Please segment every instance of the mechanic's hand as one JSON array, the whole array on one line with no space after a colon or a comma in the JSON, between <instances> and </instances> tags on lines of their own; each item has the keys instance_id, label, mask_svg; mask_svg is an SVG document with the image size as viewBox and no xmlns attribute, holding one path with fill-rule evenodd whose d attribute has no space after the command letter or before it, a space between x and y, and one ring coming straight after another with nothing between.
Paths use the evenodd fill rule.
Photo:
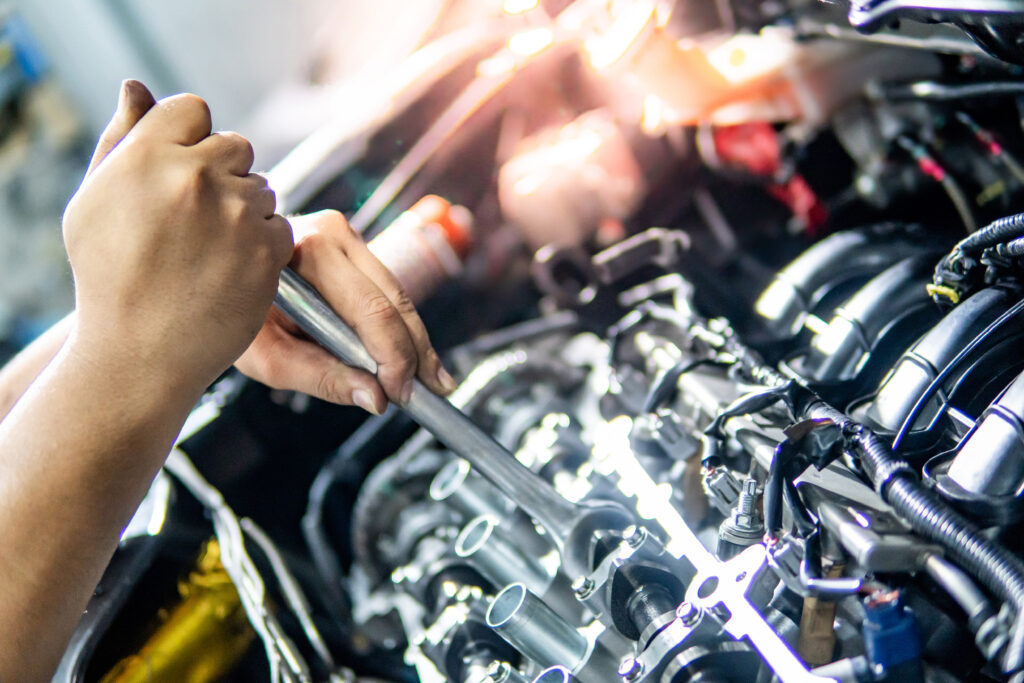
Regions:
<instances>
[{"instance_id":1,"label":"mechanic's hand","mask_svg":"<svg viewBox=\"0 0 1024 683\"><path fill-rule=\"evenodd\" d=\"M342 214L334 211L323 212L290 218L296 239L291 267L319 290L337 313L357 332L370 354L378 363L378 376L343 365L326 351L303 336L295 325L275 308L271 310L257 338L235 365L242 372L272 387L296 390L339 404L355 404L377 415L385 409L388 398L402 405L407 401L414 375L434 392L446 394L455 388L455 382L445 370L412 303L395 278L369 251L361 236L350 228Z\"/></svg>"},{"instance_id":2,"label":"mechanic's hand","mask_svg":"<svg viewBox=\"0 0 1024 683\"><path fill-rule=\"evenodd\" d=\"M147 94L128 84L117 111L99 145L88 175L67 208L63 219L64 237L75 280L77 321L70 341L72 353L108 363L132 363L163 380L169 391L201 391L243 352L258 332L275 294L279 272L293 254L289 223L275 213L275 198L263 178L249 173L254 154L248 142L234 133L212 134L208 105L195 95L178 95L147 105ZM139 107L149 110L138 119Z\"/></svg>"}]
</instances>

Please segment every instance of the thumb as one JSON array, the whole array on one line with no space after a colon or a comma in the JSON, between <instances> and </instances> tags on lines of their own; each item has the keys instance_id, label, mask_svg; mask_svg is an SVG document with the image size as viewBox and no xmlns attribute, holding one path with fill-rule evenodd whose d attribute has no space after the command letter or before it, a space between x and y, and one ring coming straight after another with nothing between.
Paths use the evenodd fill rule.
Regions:
<instances>
[{"instance_id":1,"label":"thumb","mask_svg":"<svg viewBox=\"0 0 1024 683\"><path fill-rule=\"evenodd\" d=\"M146 86L138 81L129 79L122 82L117 108L111 120L107 125L100 137L85 176L90 174L155 104L155 99Z\"/></svg>"}]
</instances>

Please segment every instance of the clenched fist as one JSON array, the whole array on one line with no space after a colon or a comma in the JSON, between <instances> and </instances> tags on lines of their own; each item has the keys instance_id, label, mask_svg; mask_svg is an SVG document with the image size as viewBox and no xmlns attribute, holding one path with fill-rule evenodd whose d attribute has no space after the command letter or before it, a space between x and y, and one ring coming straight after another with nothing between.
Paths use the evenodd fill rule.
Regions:
<instances>
[{"instance_id":1,"label":"clenched fist","mask_svg":"<svg viewBox=\"0 0 1024 683\"><path fill-rule=\"evenodd\" d=\"M247 348L260 330L274 297L280 269L293 257L292 233L286 220L275 214L275 197L262 177L250 173L254 151L245 139L233 133L211 133L210 111L204 101L194 95L177 95L153 104L89 173L64 213L63 232L76 286L76 324L71 343L75 353L90 358L119 358L142 365L163 377L169 389L193 392L207 386Z\"/></svg>"}]
</instances>

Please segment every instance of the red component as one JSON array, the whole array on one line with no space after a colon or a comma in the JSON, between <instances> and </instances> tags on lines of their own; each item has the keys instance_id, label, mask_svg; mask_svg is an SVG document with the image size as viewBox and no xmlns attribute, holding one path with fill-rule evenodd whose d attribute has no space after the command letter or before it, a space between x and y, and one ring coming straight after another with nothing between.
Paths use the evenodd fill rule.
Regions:
<instances>
[{"instance_id":1,"label":"red component","mask_svg":"<svg viewBox=\"0 0 1024 683\"><path fill-rule=\"evenodd\" d=\"M769 193L788 207L792 212L803 224L807 233L811 236L817 235L827 222L828 215L827 209L804 178L799 175L794 175L786 184L774 184L768 187Z\"/></svg>"},{"instance_id":2,"label":"red component","mask_svg":"<svg viewBox=\"0 0 1024 683\"><path fill-rule=\"evenodd\" d=\"M471 242L472 216L464 207L451 205L440 197L428 195L417 202L368 243L369 250L394 274L414 303L418 304L426 300L445 282L461 272L463 259L468 251Z\"/></svg>"},{"instance_id":3,"label":"red component","mask_svg":"<svg viewBox=\"0 0 1024 683\"><path fill-rule=\"evenodd\" d=\"M426 195L409 209L421 218L424 224L436 224L443 230L449 243L462 258L468 251L471 241L469 228L464 220L458 221L453 217L452 207L448 201L436 195Z\"/></svg>"},{"instance_id":4,"label":"red component","mask_svg":"<svg viewBox=\"0 0 1024 683\"><path fill-rule=\"evenodd\" d=\"M810 235L816 235L828 220L827 209L806 180L799 174L795 174L785 183L770 182L781 168L781 150L776 132L769 123L756 122L714 129L713 136L716 154L723 163L741 168L752 174L763 176L770 181L766 189L770 194L788 207L803 224Z\"/></svg>"},{"instance_id":5,"label":"red component","mask_svg":"<svg viewBox=\"0 0 1024 683\"><path fill-rule=\"evenodd\" d=\"M732 126L715 128L713 135L716 154L723 163L740 167L756 175L772 176L779 171L781 160L781 151L775 130L769 123L756 122Z\"/></svg>"},{"instance_id":6,"label":"red component","mask_svg":"<svg viewBox=\"0 0 1024 683\"><path fill-rule=\"evenodd\" d=\"M929 157L924 157L919 160L918 164L921 171L937 182L942 182L945 178L945 171L935 160Z\"/></svg>"}]
</instances>

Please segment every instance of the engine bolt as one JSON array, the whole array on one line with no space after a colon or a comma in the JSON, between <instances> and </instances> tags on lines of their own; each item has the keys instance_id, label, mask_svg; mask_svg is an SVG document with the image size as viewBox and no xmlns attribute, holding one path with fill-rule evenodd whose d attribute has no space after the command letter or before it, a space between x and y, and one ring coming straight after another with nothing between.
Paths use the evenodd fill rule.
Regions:
<instances>
[{"instance_id":1,"label":"engine bolt","mask_svg":"<svg viewBox=\"0 0 1024 683\"><path fill-rule=\"evenodd\" d=\"M495 683L501 683L509 680L512 672L511 666L506 662L495 660L490 663L486 672L489 679Z\"/></svg>"},{"instance_id":2,"label":"engine bolt","mask_svg":"<svg viewBox=\"0 0 1024 683\"><path fill-rule=\"evenodd\" d=\"M676 608L676 615L686 626L691 626L698 621L700 614L700 610L695 606L688 602L683 602Z\"/></svg>"},{"instance_id":3,"label":"engine bolt","mask_svg":"<svg viewBox=\"0 0 1024 683\"><path fill-rule=\"evenodd\" d=\"M630 657L626 657L621 662L618 669L618 674L628 681L634 681L639 678L643 671L643 666L636 658Z\"/></svg>"},{"instance_id":4,"label":"engine bolt","mask_svg":"<svg viewBox=\"0 0 1024 683\"><path fill-rule=\"evenodd\" d=\"M577 599L581 600L585 599L591 595L595 587L595 582L587 576L580 576L573 580L571 587Z\"/></svg>"},{"instance_id":5,"label":"engine bolt","mask_svg":"<svg viewBox=\"0 0 1024 683\"><path fill-rule=\"evenodd\" d=\"M637 548L642 545L647 535L647 530L636 525L632 525L627 527L623 533L624 539L630 547Z\"/></svg>"}]
</instances>

